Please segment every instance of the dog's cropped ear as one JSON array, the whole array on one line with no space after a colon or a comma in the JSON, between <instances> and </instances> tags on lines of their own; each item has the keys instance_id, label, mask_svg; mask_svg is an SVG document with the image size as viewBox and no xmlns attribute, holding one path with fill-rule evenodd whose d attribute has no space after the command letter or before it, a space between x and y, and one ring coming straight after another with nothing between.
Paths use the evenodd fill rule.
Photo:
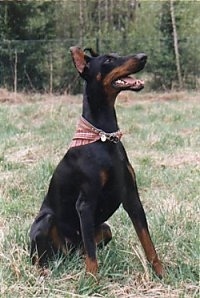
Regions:
<instances>
[{"instance_id":1,"label":"dog's cropped ear","mask_svg":"<svg viewBox=\"0 0 200 298\"><path fill-rule=\"evenodd\" d=\"M83 50L81 48L74 46L75 47L71 47L70 50L73 60L74 64L76 68L80 74L84 74L83 73L87 65L91 58L85 54Z\"/></svg>"}]
</instances>

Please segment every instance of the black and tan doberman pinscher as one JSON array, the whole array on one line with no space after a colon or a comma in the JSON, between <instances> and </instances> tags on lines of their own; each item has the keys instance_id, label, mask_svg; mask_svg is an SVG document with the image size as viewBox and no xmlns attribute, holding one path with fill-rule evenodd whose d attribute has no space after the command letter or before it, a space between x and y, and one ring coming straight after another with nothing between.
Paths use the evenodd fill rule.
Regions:
<instances>
[{"instance_id":1,"label":"black and tan doberman pinscher","mask_svg":"<svg viewBox=\"0 0 200 298\"><path fill-rule=\"evenodd\" d=\"M158 276L163 277L163 267L157 255L149 233L145 214L139 197L134 170L130 164L123 146L120 140L122 134L119 129L114 106L117 95L124 90L140 91L144 86L144 82L133 78L131 74L136 73L144 68L147 58L144 53L126 56L120 56L116 54L98 55L91 49L87 49L90 55L78 47L71 47L71 53L75 66L80 75L85 81L82 116L80 118L74 138L69 149L57 167L50 182L49 188L38 215L32 225L30 234L31 242L31 254L32 262L42 267L46 267L48 258L60 251L66 254L70 249L82 247L85 257L86 271L95 275L98 269L96 253L96 247L105 245L111 240L112 236L109 225L105 223L122 203L134 226L149 262Z\"/></svg>"}]
</instances>

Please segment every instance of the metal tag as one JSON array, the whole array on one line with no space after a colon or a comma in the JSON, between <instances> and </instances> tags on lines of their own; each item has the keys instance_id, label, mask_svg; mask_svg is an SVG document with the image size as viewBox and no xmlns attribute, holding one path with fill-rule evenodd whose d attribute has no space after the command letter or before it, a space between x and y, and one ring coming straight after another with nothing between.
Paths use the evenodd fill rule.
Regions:
<instances>
[{"instance_id":1,"label":"metal tag","mask_svg":"<svg viewBox=\"0 0 200 298\"><path fill-rule=\"evenodd\" d=\"M101 141L104 142L108 139L107 138L106 135L102 134L101 137Z\"/></svg>"}]
</instances>

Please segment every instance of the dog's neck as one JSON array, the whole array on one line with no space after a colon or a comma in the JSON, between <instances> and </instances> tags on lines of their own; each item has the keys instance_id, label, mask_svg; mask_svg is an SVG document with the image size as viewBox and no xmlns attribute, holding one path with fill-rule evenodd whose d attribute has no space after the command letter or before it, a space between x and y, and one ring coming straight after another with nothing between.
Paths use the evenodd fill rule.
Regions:
<instances>
[{"instance_id":1,"label":"dog's neck","mask_svg":"<svg viewBox=\"0 0 200 298\"><path fill-rule=\"evenodd\" d=\"M92 93L87 91L87 93L85 90L83 97L83 105L82 116L94 126L105 131L106 132L110 132L117 131L119 128L117 122L116 114L114 104L111 104L106 97L106 95L101 93L97 91Z\"/></svg>"}]
</instances>

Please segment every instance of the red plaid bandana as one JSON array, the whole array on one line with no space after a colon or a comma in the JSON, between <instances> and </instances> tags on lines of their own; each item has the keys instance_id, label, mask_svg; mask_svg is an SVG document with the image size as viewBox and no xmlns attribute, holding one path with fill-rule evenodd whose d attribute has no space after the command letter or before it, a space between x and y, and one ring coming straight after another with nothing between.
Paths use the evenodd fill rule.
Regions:
<instances>
[{"instance_id":1,"label":"red plaid bandana","mask_svg":"<svg viewBox=\"0 0 200 298\"><path fill-rule=\"evenodd\" d=\"M107 133L95 127L85 119L81 117L77 125L76 131L74 136L70 145L70 148L78 146L84 145L95 142L99 140L103 142L109 140L110 142L117 143L119 142L122 136L122 134L119 130L115 132L111 133Z\"/></svg>"}]
</instances>

